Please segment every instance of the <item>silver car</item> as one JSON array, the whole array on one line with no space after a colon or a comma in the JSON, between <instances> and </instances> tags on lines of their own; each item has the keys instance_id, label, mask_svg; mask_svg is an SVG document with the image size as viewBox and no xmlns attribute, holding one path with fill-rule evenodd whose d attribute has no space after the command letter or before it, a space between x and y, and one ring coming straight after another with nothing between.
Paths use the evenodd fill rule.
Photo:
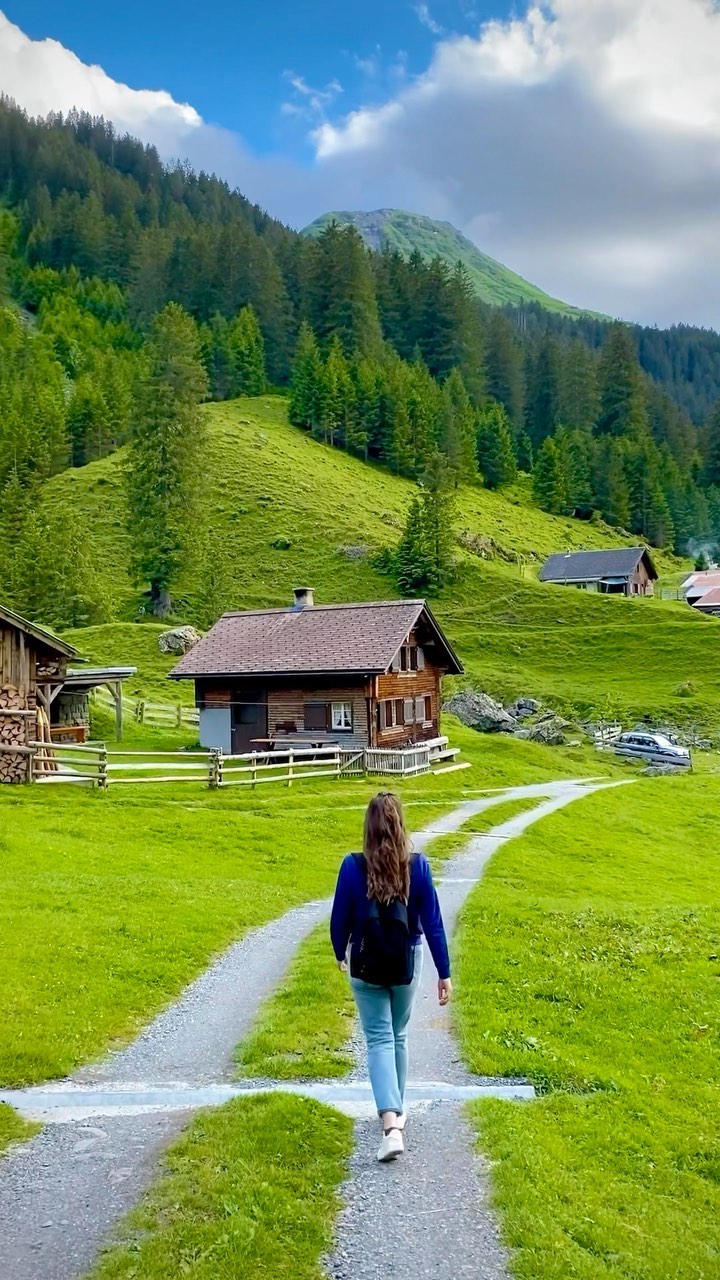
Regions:
<instances>
[{"instance_id":1,"label":"silver car","mask_svg":"<svg viewBox=\"0 0 720 1280\"><path fill-rule=\"evenodd\" d=\"M690 768L692 763L689 749L674 742L666 734L640 730L634 730L622 734L614 745L615 752L626 757L640 760L649 764L666 764L678 768Z\"/></svg>"}]
</instances>

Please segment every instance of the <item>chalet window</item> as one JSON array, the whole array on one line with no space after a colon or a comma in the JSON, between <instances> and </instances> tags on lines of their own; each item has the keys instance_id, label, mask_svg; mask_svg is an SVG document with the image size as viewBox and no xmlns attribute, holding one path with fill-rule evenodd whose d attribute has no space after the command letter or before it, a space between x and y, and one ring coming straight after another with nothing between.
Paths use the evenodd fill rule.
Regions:
<instances>
[{"instance_id":1,"label":"chalet window","mask_svg":"<svg viewBox=\"0 0 720 1280\"><path fill-rule=\"evenodd\" d=\"M415 723L417 718L416 713L416 700L412 698L406 698L404 701L404 706L403 723L407 725Z\"/></svg>"},{"instance_id":2,"label":"chalet window","mask_svg":"<svg viewBox=\"0 0 720 1280\"><path fill-rule=\"evenodd\" d=\"M397 669L404 672L412 672L424 669L424 656L422 651L417 645L411 644L407 644L402 646L399 652L397 662Z\"/></svg>"},{"instance_id":3,"label":"chalet window","mask_svg":"<svg viewBox=\"0 0 720 1280\"><path fill-rule=\"evenodd\" d=\"M329 704L322 702L306 702L304 705L304 730L327 731L329 718Z\"/></svg>"},{"instance_id":4,"label":"chalet window","mask_svg":"<svg viewBox=\"0 0 720 1280\"><path fill-rule=\"evenodd\" d=\"M378 721L380 730L389 729L403 723L403 700L384 700L378 704Z\"/></svg>"},{"instance_id":5,"label":"chalet window","mask_svg":"<svg viewBox=\"0 0 720 1280\"><path fill-rule=\"evenodd\" d=\"M433 718L432 711L432 698L430 695L426 695L424 700L425 704L425 721L431 722Z\"/></svg>"},{"instance_id":6,"label":"chalet window","mask_svg":"<svg viewBox=\"0 0 720 1280\"><path fill-rule=\"evenodd\" d=\"M344 732L351 732L353 727L352 706L351 702L333 702L331 705L331 726L333 731Z\"/></svg>"}]
</instances>

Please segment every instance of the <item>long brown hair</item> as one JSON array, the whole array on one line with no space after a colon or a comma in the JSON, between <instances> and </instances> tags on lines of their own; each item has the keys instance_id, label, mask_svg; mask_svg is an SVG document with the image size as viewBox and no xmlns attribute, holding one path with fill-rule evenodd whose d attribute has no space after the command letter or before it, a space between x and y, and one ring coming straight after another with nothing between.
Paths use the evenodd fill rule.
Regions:
<instances>
[{"instance_id":1,"label":"long brown hair","mask_svg":"<svg viewBox=\"0 0 720 1280\"><path fill-rule=\"evenodd\" d=\"M406 902L409 896L411 843L405 827L403 811L400 799L390 792L381 792L372 799L366 811L364 827L364 854L367 865L368 897L385 904L399 898Z\"/></svg>"}]
</instances>

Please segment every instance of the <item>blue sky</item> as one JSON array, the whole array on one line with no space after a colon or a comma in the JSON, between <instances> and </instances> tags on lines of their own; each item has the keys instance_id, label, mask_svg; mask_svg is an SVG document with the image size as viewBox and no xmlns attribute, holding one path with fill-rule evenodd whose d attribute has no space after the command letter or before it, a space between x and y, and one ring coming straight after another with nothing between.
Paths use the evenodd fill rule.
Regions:
<instances>
[{"instance_id":1,"label":"blue sky","mask_svg":"<svg viewBox=\"0 0 720 1280\"><path fill-rule=\"evenodd\" d=\"M477 32L482 20L507 14L511 6L503 0L429 0L429 5L413 4L411 0L234 0L125 0L122 5L94 0L6 0L0 6L8 18L33 39L55 38L87 63L99 63L110 76L137 89L164 88L179 102L190 102L205 120L240 133L257 153L278 150L306 155L305 111L296 115L293 108L308 107L310 95L292 85L289 76L301 77L305 86L328 96L325 109L345 113L361 105L381 101L404 77L411 78L427 66L435 40L443 33Z\"/></svg>"},{"instance_id":2,"label":"blue sky","mask_svg":"<svg viewBox=\"0 0 720 1280\"><path fill-rule=\"evenodd\" d=\"M450 221L486 252L557 297L587 308L648 323L688 322L720 327L720 3L708 0L239 0L55 0L0 0L0 88L34 116L80 108L156 146L163 158L217 173L271 213L295 228L330 210L394 207Z\"/></svg>"}]
</instances>

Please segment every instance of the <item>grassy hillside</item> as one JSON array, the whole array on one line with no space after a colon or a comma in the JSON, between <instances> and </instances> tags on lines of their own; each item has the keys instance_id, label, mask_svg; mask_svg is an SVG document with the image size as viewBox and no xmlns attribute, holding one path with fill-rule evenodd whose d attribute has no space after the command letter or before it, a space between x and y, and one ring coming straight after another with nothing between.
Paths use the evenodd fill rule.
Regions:
<instances>
[{"instance_id":1,"label":"grassy hillside","mask_svg":"<svg viewBox=\"0 0 720 1280\"><path fill-rule=\"evenodd\" d=\"M490 305L502 306L536 302L548 310L575 317L588 313L550 296L483 252L449 223L395 209L384 209L372 212L339 211L326 213L306 227L303 234L316 237L332 221L355 226L370 247L378 251L388 247L407 257L417 250L426 261L439 256L452 268L460 260L467 269L479 298Z\"/></svg>"},{"instance_id":2,"label":"grassy hillside","mask_svg":"<svg viewBox=\"0 0 720 1280\"><path fill-rule=\"evenodd\" d=\"M541 586L532 574L538 560L555 549L617 545L624 540L607 528L546 515L515 496L506 497L476 487L459 491L460 535L457 579L433 604L465 663L469 677L497 694L533 693L581 711L604 709L633 717L648 711L678 720L720 724L720 626L679 604L590 596L566 588ZM288 604L294 584L313 585L319 601L384 598L397 594L394 581L377 567L376 552L396 542L412 488L407 482L314 441L286 423L286 402L277 396L206 406L210 430L203 527L198 528L199 545L211 530L227 552L232 574L225 606L247 608ZM65 510L89 513L102 548L104 574L124 625L140 617L141 600L128 575L129 548L123 518L121 454L55 478L51 498ZM73 634L73 641L94 660L132 662L146 670L153 697L163 688L165 666L156 654L156 623L140 627L104 627ZM200 572L197 567L181 585L179 612L184 620L194 621ZM688 698L676 692L688 680L696 689ZM659 556L660 568L670 572L678 563Z\"/></svg>"}]
</instances>

